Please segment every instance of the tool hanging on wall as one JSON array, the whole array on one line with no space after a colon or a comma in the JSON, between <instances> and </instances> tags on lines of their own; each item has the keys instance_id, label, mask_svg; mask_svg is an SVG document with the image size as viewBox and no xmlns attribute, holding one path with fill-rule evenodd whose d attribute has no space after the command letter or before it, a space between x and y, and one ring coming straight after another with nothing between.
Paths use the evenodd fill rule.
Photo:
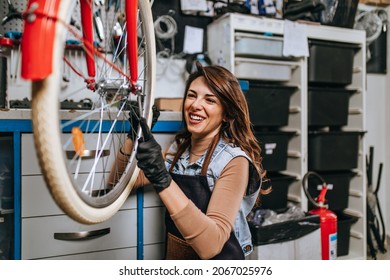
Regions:
<instances>
[{"instance_id":1,"label":"tool hanging on wall","mask_svg":"<svg viewBox=\"0 0 390 280\"><path fill-rule=\"evenodd\" d=\"M369 150L369 154L366 158L367 184L367 244L369 248L370 254L373 259L376 259L377 254L378 250L382 253L386 253L385 244L386 233L385 228L384 221L381 209L379 202L378 195L383 167L383 163L380 163L379 166L377 182L375 190L373 187L373 169L374 147L371 146Z\"/></svg>"},{"instance_id":2,"label":"tool hanging on wall","mask_svg":"<svg viewBox=\"0 0 390 280\"><path fill-rule=\"evenodd\" d=\"M0 38L0 46L7 47L9 48L10 52L8 64L8 73L10 76L10 82L15 83L18 77L20 60L20 48L21 32L17 31L9 31L4 33L4 38ZM8 8L7 14L2 18L1 25L5 26L9 22L15 20L15 19L22 20L22 13L17 10L11 1L12 0L7 0Z\"/></svg>"},{"instance_id":3,"label":"tool hanging on wall","mask_svg":"<svg viewBox=\"0 0 390 280\"><path fill-rule=\"evenodd\" d=\"M354 29L364 30L366 34L367 52L367 60L368 62L371 58L370 45L379 38L382 32L386 33L387 29L388 20L388 16L386 10L382 9L376 9L369 11L363 11L358 14L355 19Z\"/></svg>"},{"instance_id":4,"label":"tool hanging on wall","mask_svg":"<svg viewBox=\"0 0 390 280\"><path fill-rule=\"evenodd\" d=\"M0 56L0 109L8 107L7 104L7 58L2 56Z\"/></svg>"},{"instance_id":5,"label":"tool hanging on wall","mask_svg":"<svg viewBox=\"0 0 390 280\"><path fill-rule=\"evenodd\" d=\"M8 6L8 12L6 16L2 19L2 23L0 24L4 25L8 22L14 19L18 19L22 20L22 13L17 10L14 6L10 0L7 0Z\"/></svg>"}]
</instances>

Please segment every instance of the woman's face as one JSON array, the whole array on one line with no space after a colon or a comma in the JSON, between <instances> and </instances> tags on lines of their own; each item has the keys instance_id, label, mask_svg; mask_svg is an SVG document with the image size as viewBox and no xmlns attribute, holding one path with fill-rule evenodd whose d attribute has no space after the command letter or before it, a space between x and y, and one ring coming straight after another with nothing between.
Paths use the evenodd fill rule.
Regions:
<instances>
[{"instance_id":1,"label":"woman's face","mask_svg":"<svg viewBox=\"0 0 390 280\"><path fill-rule=\"evenodd\" d=\"M222 105L219 99L212 92L206 83L206 82L203 76L197 78L191 83L184 102L184 115L188 130L194 139L213 137L218 133L224 117L224 113Z\"/></svg>"}]
</instances>

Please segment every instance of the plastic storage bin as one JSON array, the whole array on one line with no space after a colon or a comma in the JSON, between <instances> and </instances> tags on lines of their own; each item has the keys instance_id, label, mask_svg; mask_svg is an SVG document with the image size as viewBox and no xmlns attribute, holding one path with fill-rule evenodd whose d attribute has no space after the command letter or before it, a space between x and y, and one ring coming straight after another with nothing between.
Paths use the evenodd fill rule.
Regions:
<instances>
[{"instance_id":1,"label":"plastic storage bin","mask_svg":"<svg viewBox=\"0 0 390 280\"><path fill-rule=\"evenodd\" d=\"M253 245L255 246L253 252L248 258L254 260L259 259L270 260L268 259L278 260L287 260L300 259L321 260L321 254L320 219L318 215L313 215L309 213L303 212L297 208L290 208L282 212L277 212L276 216L274 211L257 208L252 211L248 217L248 223L252 236Z\"/></svg>"},{"instance_id":2,"label":"plastic storage bin","mask_svg":"<svg viewBox=\"0 0 390 280\"><path fill-rule=\"evenodd\" d=\"M256 246L260 245L269 244L293 240L297 239L313 231L314 231L320 227L320 219L318 215L305 214L305 217L298 219L294 219L286 221L268 225L263 226L259 225L249 222L249 226L251 231L253 244Z\"/></svg>"},{"instance_id":3,"label":"plastic storage bin","mask_svg":"<svg viewBox=\"0 0 390 280\"><path fill-rule=\"evenodd\" d=\"M285 63L272 61L260 60L249 58L235 58L235 74L237 78L242 79L262 80L273 81L283 81L287 82L291 79L292 69L292 65Z\"/></svg>"},{"instance_id":4,"label":"plastic storage bin","mask_svg":"<svg viewBox=\"0 0 390 280\"><path fill-rule=\"evenodd\" d=\"M262 150L261 153L263 160L262 164L265 170L269 172L276 171L281 171L286 170L287 165L288 147L288 143L296 132L278 131L263 131L255 130L255 136L260 143L260 146Z\"/></svg>"},{"instance_id":5,"label":"plastic storage bin","mask_svg":"<svg viewBox=\"0 0 390 280\"><path fill-rule=\"evenodd\" d=\"M337 213L336 212L338 221L337 222L337 256L342 256L347 255L349 254L350 240L350 234L351 226L355 223L357 222L358 218L353 216L348 215L343 213Z\"/></svg>"},{"instance_id":6,"label":"plastic storage bin","mask_svg":"<svg viewBox=\"0 0 390 280\"><path fill-rule=\"evenodd\" d=\"M260 200L260 207L264 209L268 209L280 211L282 209L286 209L288 200L288 190L291 183L295 181L297 177L277 173L271 174L267 174L268 181L263 182L263 188L265 189L272 186L272 190L269 194L261 195Z\"/></svg>"},{"instance_id":7,"label":"plastic storage bin","mask_svg":"<svg viewBox=\"0 0 390 280\"><path fill-rule=\"evenodd\" d=\"M319 131L309 131L308 140L308 169L314 171L339 171L357 168L358 160L359 141L364 133L357 131L331 131L327 132Z\"/></svg>"},{"instance_id":8,"label":"plastic storage bin","mask_svg":"<svg viewBox=\"0 0 390 280\"><path fill-rule=\"evenodd\" d=\"M327 184L328 189L326 195L326 204L328 204L328 209L335 211L340 211L347 208L349 203L349 196L350 182L352 178L356 175L354 172L350 172L346 172L320 173L319 174L324 180ZM315 199L319 195L322 188L322 185L320 181L317 177L311 176L308 180L308 191L311 197ZM315 208L310 202L309 204L309 210Z\"/></svg>"},{"instance_id":9,"label":"plastic storage bin","mask_svg":"<svg viewBox=\"0 0 390 280\"><path fill-rule=\"evenodd\" d=\"M246 259L253 260L321 260L321 237L320 228L319 228L297 239L276 243L260 245L261 246L255 246L253 252Z\"/></svg>"},{"instance_id":10,"label":"plastic storage bin","mask_svg":"<svg viewBox=\"0 0 390 280\"><path fill-rule=\"evenodd\" d=\"M345 86L351 84L352 80L354 56L357 46L352 44L334 42L311 40L309 44L309 51L310 55L308 59L308 80L309 84L320 85L341 86Z\"/></svg>"},{"instance_id":11,"label":"plastic storage bin","mask_svg":"<svg viewBox=\"0 0 390 280\"><path fill-rule=\"evenodd\" d=\"M348 124L348 119L349 101L350 97L355 91L342 88L315 88L311 87L308 91L308 125L313 127L336 126L344 126Z\"/></svg>"},{"instance_id":12,"label":"plastic storage bin","mask_svg":"<svg viewBox=\"0 0 390 280\"><path fill-rule=\"evenodd\" d=\"M0 260L6 260L13 259L13 238L14 234L13 227L14 222L13 213L7 214L1 214L0 212Z\"/></svg>"},{"instance_id":13,"label":"plastic storage bin","mask_svg":"<svg viewBox=\"0 0 390 280\"><path fill-rule=\"evenodd\" d=\"M13 150L13 138L10 136L0 136L0 209L13 209L14 175L13 176L14 171Z\"/></svg>"},{"instance_id":14,"label":"plastic storage bin","mask_svg":"<svg viewBox=\"0 0 390 280\"><path fill-rule=\"evenodd\" d=\"M298 88L291 86L284 86L275 84L263 83L256 81L247 81L247 87L242 87L248 103L248 107L251 121L254 126L273 127L278 127L288 125L289 113L289 108L291 96L296 90Z\"/></svg>"},{"instance_id":15,"label":"plastic storage bin","mask_svg":"<svg viewBox=\"0 0 390 280\"><path fill-rule=\"evenodd\" d=\"M254 57L283 58L283 37L267 36L256 34L244 33L237 32L235 35L235 56Z\"/></svg>"}]
</instances>

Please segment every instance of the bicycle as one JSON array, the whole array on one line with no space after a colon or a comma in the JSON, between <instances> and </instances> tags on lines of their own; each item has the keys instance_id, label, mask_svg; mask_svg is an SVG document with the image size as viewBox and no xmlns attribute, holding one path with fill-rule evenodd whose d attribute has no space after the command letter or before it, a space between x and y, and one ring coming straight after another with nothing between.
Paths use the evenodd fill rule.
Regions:
<instances>
[{"instance_id":1,"label":"bicycle","mask_svg":"<svg viewBox=\"0 0 390 280\"><path fill-rule=\"evenodd\" d=\"M103 222L114 215L128 198L139 171L135 159L137 140L134 143L133 152L124 166L117 166L116 158L133 124L130 123L129 116L133 110L137 110L138 115L145 117L151 125L155 80L155 42L153 20L149 0L123 1L61 0L28 0L27 8L23 14L24 26L22 42L22 78L32 81L31 108L34 141L40 166L51 195L62 210L73 219L84 224L91 224ZM82 97L76 108L65 110L62 106ZM141 129L133 130L135 140L141 137ZM79 61L83 55L87 64ZM124 169L123 173L118 171Z\"/></svg>"}]
</instances>

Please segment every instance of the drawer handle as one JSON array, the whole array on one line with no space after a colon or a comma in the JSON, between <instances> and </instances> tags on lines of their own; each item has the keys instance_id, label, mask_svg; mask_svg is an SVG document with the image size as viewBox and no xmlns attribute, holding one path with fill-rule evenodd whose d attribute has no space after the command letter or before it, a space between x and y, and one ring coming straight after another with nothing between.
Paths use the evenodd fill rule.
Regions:
<instances>
[{"instance_id":1,"label":"drawer handle","mask_svg":"<svg viewBox=\"0 0 390 280\"><path fill-rule=\"evenodd\" d=\"M87 240L100 237L106 235L110 233L110 228L106 228L97 230L89 231L75 232L65 233L54 233L54 239L61 240L78 241Z\"/></svg>"},{"instance_id":2,"label":"drawer handle","mask_svg":"<svg viewBox=\"0 0 390 280\"><path fill-rule=\"evenodd\" d=\"M81 158L84 159L91 159L95 158L96 155L99 154L100 151L92 150L84 150L82 155ZM72 159L74 158L79 155L74 151L66 151L67 159ZM110 154L110 150L103 150L101 157L109 156Z\"/></svg>"}]
</instances>

